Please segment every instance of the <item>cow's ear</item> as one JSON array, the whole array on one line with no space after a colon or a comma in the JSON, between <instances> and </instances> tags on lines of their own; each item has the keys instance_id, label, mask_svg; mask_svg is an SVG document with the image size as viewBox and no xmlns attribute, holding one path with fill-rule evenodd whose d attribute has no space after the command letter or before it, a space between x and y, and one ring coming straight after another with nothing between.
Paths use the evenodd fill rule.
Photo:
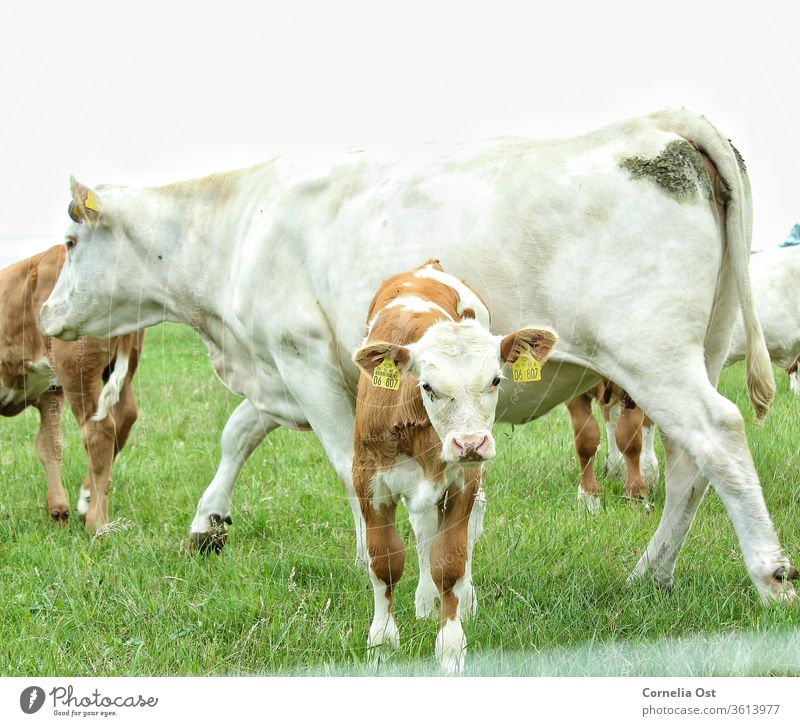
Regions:
<instances>
[{"instance_id":1,"label":"cow's ear","mask_svg":"<svg viewBox=\"0 0 800 726\"><path fill-rule=\"evenodd\" d=\"M504 337L501 342L500 349L502 360L509 363L514 363L521 354L526 353L543 363L549 356L558 339L554 331L546 328L526 327Z\"/></svg>"},{"instance_id":2,"label":"cow's ear","mask_svg":"<svg viewBox=\"0 0 800 726\"><path fill-rule=\"evenodd\" d=\"M380 341L365 344L354 353L353 360L360 370L371 376L375 367L388 358L393 361L397 368L402 373L408 372L411 368L413 356L412 351L404 346Z\"/></svg>"},{"instance_id":3,"label":"cow's ear","mask_svg":"<svg viewBox=\"0 0 800 726\"><path fill-rule=\"evenodd\" d=\"M79 182L71 175L70 182L71 201L68 212L71 219L78 223L82 223L86 221L93 223L98 221L101 210L101 202L99 196L92 190Z\"/></svg>"}]
</instances>

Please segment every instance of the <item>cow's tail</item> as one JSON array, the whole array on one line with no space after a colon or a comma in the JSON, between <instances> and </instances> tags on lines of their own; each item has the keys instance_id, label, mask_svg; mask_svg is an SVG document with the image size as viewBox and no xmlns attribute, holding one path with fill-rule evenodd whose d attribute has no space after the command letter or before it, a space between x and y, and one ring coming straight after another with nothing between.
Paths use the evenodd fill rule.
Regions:
<instances>
[{"instance_id":1,"label":"cow's tail","mask_svg":"<svg viewBox=\"0 0 800 726\"><path fill-rule=\"evenodd\" d=\"M91 417L91 421L101 421L105 419L109 412L119 401L122 389L125 384L132 350L136 336L132 334L119 337L117 349L113 363L113 369L100 393L96 413Z\"/></svg>"},{"instance_id":2,"label":"cow's tail","mask_svg":"<svg viewBox=\"0 0 800 726\"><path fill-rule=\"evenodd\" d=\"M745 355L748 394L758 420L764 419L775 393L775 382L768 351L752 294L750 279L749 261L752 236L752 203L749 188L741 158L726 137L704 117L683 110L666 112L661 117L664 121L665 130L676 132L707 156L716 167L727 195L726 204L726 224L725 233L731 269L737 285L745 335Z\"/></svg>"}]
</instances>

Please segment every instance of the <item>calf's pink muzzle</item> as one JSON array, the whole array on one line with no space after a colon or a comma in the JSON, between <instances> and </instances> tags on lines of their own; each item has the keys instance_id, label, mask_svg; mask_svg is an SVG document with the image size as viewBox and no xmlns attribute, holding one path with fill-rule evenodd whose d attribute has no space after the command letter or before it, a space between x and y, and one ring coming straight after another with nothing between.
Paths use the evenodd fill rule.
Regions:
<instances>
[{"instance_id":1,"label":"calf's pink muzzle","mask_svg":"<svg viewBox=\"0 0 800 726\"><path fill-rule=\"evenodd\" d=\"M486 460L492 458L495 453L493 436L488 432L480 432L475 434L455 434L450 437L449 444L450 453L456 461L463 462L477 462Z\"/></svg>"}]
</instances>

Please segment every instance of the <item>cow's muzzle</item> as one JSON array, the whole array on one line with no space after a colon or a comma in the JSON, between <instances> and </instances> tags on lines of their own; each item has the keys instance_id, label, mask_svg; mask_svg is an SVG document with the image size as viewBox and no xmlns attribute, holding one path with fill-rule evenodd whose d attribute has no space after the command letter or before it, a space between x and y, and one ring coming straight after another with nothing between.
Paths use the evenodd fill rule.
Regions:
<instances>
[{"instance_id":1,"label":"cow's muzzle","mask_svg":"<svg viewBox=\"0 0 800 726\"><path fill-rule=\"evenodd\" d=\"M45 335L49 337L53 337L68 341L72 340L76 340L79 336L77 332L68 328L65 324L62 312L63 304L55 303L45 302L41 308L40 317L40 326Z\"/></svg>"}]
</instances>

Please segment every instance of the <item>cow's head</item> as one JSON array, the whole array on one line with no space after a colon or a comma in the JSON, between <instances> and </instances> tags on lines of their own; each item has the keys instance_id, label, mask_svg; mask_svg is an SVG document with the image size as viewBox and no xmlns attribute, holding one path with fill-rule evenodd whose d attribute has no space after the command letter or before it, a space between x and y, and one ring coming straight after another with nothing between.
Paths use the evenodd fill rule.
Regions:
<instances>
[{"instance_id":1,"label":"cow's head","mask_svg":"<svg viewBox=\"0 0 800 726\"><path fill-rule=\"evenodd\" d=\"M69 215L72 221L65 234L66 260L55 286L41 310L40 323L45 334L71 341L82 335L104 338L134 331L164 321L164 285L152 279L154 271L152 263L159 251L152 248L152 240L158 239L157 226L166 222L157 214L141 215L142 199L122 188L103 187L97 192L70 178L72 198L69 207ZM148 289L160 288L161 300Z\"/></svg>"},{"instance_id":2,"label":"cow's head","mask_svg":"<svg viewBox=\"0 0 800 726\"><path fill-rule=\"evenodd\" d=\"M495 443L491 433L505 364L512 364L524 353L543 363L548 358L557 340L555 333L548 329L527 327L504 337L493 335L473 319L457 323L440 322L431 326L417 342L405 345L379 341L366 343L354 353L353 360L370 378L375 368L387 358L392 360L402 376L411 375L418 383L423 404L431 424L442 442L441 459L449 463L470 463L491 459L495 454Z\"/></svg>"}]
</instances>

